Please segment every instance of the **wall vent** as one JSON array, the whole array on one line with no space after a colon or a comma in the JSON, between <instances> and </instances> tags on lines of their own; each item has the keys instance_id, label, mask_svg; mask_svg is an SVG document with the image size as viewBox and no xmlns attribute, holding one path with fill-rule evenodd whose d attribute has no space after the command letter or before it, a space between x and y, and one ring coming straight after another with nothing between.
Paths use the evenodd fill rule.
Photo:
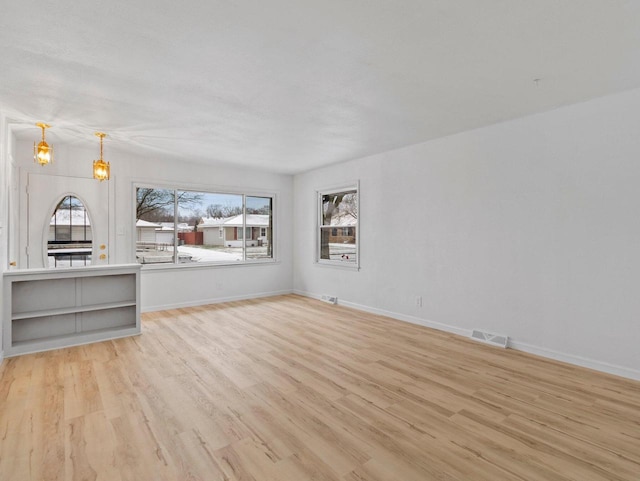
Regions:
<instances>
[{"instance_id":1,"label":"wall vent","mask_svg":"<svg viewBox=\"0 0 640 481\"><path fill-rule=\"evenodd\" d=\"M321 300L327 303L336 305L338 300L336 296L322 295Z\"/></svg>"},{"instance_id":2,"label":"wall vent","mask_svg":"<svg viewBox=\"0 0 640 481\"><path fill-rule=\"evenodd\" d=\"M496 346L506 348L508 344L508 336L490 333L474 329L471 334L471 338L477 341Z\"/></svg>"}]
</instances>

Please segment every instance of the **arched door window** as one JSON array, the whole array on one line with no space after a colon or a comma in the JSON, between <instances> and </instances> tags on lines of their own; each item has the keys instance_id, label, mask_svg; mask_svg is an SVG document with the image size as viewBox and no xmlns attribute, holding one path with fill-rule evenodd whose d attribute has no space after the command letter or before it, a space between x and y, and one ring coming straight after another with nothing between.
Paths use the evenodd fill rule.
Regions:
<instances>
[{"instance_id":1,"label":"arched door window","mask_svg":"<svg viewBox=\"0 0 640 481\"><path fill-rule=\"evenodd\" d=\"M50 222L47 244L48 260L49 267L74 267L91 265L92 239L91 226L88 212L82 202L75 196L67 195L57 205Z\"/></svg>"}]
</instances>

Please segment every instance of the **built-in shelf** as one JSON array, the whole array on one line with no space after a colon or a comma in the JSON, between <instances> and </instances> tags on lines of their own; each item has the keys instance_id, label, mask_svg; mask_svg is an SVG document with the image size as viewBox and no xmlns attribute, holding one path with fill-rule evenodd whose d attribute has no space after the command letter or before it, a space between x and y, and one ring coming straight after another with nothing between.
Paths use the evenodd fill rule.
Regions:
<instances>
[{"instance_id":1,"label":"built-in shelf","mask_svg":"<svg viewBox=\"0 0 640 481\"><path fill-rule=\"evenodd\" d=\"M65 347L69 347L107 340L136 335L141 332L133 328L121 328L119 329L107 328L92 331L89 333L76 333L69 335L65 335L55 336L44 339L17 341L13 342L12 350L10 356L14 356L23 354L27 354Z\"/></svg>"},{"instance_id":2,"label":"built-in shelf","mask_svg":"<svg viewBox=\"0 0 640 481\"><path fill-rule=\"evenodd\" d=\"M119 302L99 304L55 309L44 311L39 310L37 311L30 311L21 313L17 313L12 316L13 321L22 319L26 319L40 317L51 316L81 312L88 312L97 310L114 309L112 308L135 306L137 302L133 301L127 301L123 302Z\"/></svg>"},{"instance_id":3,"label":"built-in shelf","mask_svg":"<svg viewBox=\"0 0 640 481\"><path fill-rule=\"evenodd\" d=\"M3 344L5 355L9 356L94 342L132 335L140 334L140 264L135 264L59 269L18 270L4 273L4 295Z\"/></svg>"}]
</instances>

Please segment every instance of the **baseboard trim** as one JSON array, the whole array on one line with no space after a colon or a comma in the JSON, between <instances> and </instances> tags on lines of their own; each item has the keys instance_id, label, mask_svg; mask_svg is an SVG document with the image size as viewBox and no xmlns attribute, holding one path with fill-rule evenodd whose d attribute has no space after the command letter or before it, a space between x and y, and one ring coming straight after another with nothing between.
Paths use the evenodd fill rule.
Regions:
<instances>
[{"instance_id":1,"label":"baseboard trim","mask_svg":"<svg viewBox=\"0 0 640 481\"><path fill-rule=\"evenodd\" d=\"M343 300L339 298L337 304L378 315L384 316L410 323L419 325L467 337L471 335L471 331L446 324L427 320L413 316L398 313ZM302 296L321 300L321 295L298 290L292 292Z\"/></svg>"},{"instance_id":2,"label":"baseboard trim","mask_svg":"<svg viewBox=\"0 0 640 481\"><path fill-rule=\"evenodd\" d=\"M2 350L0 350L0 365L3 361L5 356L4 355L4 351Z\"/></svg>"},{"instance_id":3,"label":"baseboard trim","mask_svg":"<svg viewBox=\"0 0 640 481\"><path fill-rule=\"evenodd\" d=\"M640 370L629 368L578 356L564 353L514 340L510 338L508 347L513 349L570 364L626 378L640 381ZM471 335L471 330L462 329L455 326L423 319L355 303L338 298L338 305L349 307L374 314L386 316L395 319L467 337ZM321 295L295 289L292 293L307 297L320 300Z\"/></svg>"},{"instance_id":4,"label":"baseboard trim","mask_svg":"<svg viewBox=\"0 0 640 481\"><path fill-rule=\"evenodd\" d=\"M570 354L568 354L542 347L509 339L509 347L521 351L547 358L590 369L631 379L640 381L640 370L629 368Z\"/></svg>"},{"instance_id":5,"label":"baseboard trim","mask_svg":"<svg viewBox=\"0 0 640 481\"><path fill-rule=\"evenodd\" d=\"M145 313L173 309L198 306L210 304L217 304L219 303L253 299L290 294L294 291L291 290L284 290L280 291L276 291L250 294L244 295L202 299L184 302L158 305L144 306L141 307L141 312Z\"/></svg>"}]
</instances>

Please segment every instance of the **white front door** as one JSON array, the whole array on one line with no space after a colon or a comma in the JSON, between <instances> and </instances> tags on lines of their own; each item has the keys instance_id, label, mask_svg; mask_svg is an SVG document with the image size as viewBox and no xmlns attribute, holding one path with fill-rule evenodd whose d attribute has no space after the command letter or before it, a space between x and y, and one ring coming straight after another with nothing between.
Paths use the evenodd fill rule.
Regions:
<instances>
[{"instance_id":1,"label":"white front door","mask_svg":"<svg viewBox=\"0 0 640 481\"><path fill-rule=\"evenodd\" d=\"M27 181L27 247L26 251L28 268L42 268L49 267L47 255L47 243L51 218L59 202L67 195L75 196L83 203L89 215L92 238L92 250L91 265L108 265L109 213L109 191L107 182L100 182L93 179L29 173Z\"/></svg>"}]
</instances>

